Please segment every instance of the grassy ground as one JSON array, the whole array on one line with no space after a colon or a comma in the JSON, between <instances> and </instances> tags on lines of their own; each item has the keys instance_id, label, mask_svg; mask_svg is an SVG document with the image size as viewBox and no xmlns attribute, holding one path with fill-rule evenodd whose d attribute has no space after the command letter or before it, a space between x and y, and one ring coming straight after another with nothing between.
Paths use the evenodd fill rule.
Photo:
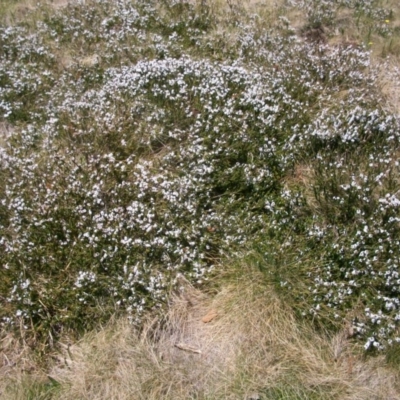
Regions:
<instances>
[{"instance_id":1,"label":"grassy ground","mask_svg":"<svg viewBox=\"0 0 400 400\"><path fill-rule=\"evenodd\" d=\"M263 275L253 267L239 265L235 274L221 278L222 286L208 293L196 289L187 282L182 282L182 290L171 296L168 311L161 320L152 319L146 322L141 332L136 332L125 319L113 319L102 329L88 333L78 342L63 342L49 369L39 370L34 365L31 374L21 373L17 366L2 369L10 376L7 389L3 389L3 398L28 399L100 399L252 399L396 399L399 393L398 371L389 364L383 355L365 359L351 342L351 333L348 326L334 334L327 332L316 332L307 324L298 322L290 309L277 297L275 292L262 284Z\"/></svg>"},{"instance_id":2,"label":"grassy ground","mask_svg":"<svg viewBox=\"0 0 400 400\"><path fill-rule=\"evenodd\" d=\"M6 1L0 12L0 119L0 217L2 278L0 282L1 353L0 398L19 399L392 399L400 398L399 367L400 362L399 241L399 102L400 10L396 1L162 1L122 1L118 3L103 1L40 3Z\"/></svg>"}]
</instances>

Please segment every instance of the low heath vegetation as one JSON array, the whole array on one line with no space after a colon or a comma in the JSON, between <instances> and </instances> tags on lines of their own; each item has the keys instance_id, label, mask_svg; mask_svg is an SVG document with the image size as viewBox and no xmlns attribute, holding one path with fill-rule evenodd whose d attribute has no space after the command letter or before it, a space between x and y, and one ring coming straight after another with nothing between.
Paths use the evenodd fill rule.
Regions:
<instances>
[{"instance_id":1,"label":"low heath vegetation","mask_svg":"<svg viewBox=\"0 0 400 400\"><path fill-rule=\"evenodd\" d=\"M80 332L93 328L116 313L127 314L131 322L140 327L146 312L165 308L170 290L179 289L182 278L198 286L218 275L220 263L232 257L253 257L269 282L299 316L313 321L317 326L336 329L346 323L352 324L353 335L368 350L383 350L400 342L400 240L399 117L380 90L379 77L387 61L371 62L371 40L391 41L384 50L395 58L398 29L394 25L396 9L376 1L288 1L264 13L231 1L222 9L217 3L201 1L81 0L57 10L43 3L23 18L8 16L0 26L0 115L3 136L0 151L0 302L0 321L3 331L18 329L26 336L49 345L64 332ZM347 26L343 14L358 22L357 43L345 40ZM287 16L292 10L304 15L302 29L295 28ZM340 30L335 32L333 21L341 21Z\"/></svg>"}]
</instances>

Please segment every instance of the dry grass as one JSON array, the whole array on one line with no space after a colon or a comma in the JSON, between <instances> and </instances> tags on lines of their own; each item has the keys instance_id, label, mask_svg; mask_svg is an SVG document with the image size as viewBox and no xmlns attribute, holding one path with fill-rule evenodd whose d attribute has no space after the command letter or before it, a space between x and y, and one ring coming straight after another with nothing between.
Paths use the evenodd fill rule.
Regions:
<instances>
[{"instance_id":1,"label":"dry grass","mask_svg":"<svg viewBox=\"0 0 400 400\"><path fill-rule=\"evenodd\" d=\"M11 0L2 0L0 8L0 18L4 19L7 22L22 20L34 9L34 2L30 0L17 0L19 1Z\"/></svg>"},{"instance_id":2,"label":"dry grass","mask_svg":"<svg viewBox=\"0 0 400 400\"><path fill-rule=\"evenodd\" d=\"M0 336L0 399L27 399L25 385L28 381L28 388L31 388L31 382L35 383L42 381L47 377L39 366L35 354L30 347L26 345L23 340L18 340L11 334L4 334Z\"/></svg>"},{"instance_id":3,"label":"dry grass","mask_svg":"<svg viewBox=\"0 0 400 400\"><path fill-rule=\"evenodd\" d=\"M392 57L392 58L387 59L380 69L380 73L378 77L381 90L385 98L385 107L388 108L388 111L398 115L400 115L400 61Z\"/></svg>"},{"instance_id":4,"label":"dry grass","mask_svg":"<svg viewBox=\"0 0 400 400\"><path fill-rule=\"evenodd\" d=\"M13 22L25 20L28 14L33 12L37 8L38 4L44 4L57 9L64 7L71 3L77 2L77 0L0 0L0 18L4 18L6 22Z\"/></svg>"},{"instance_id":5,"label":"dry grass","mask_svg":"<svg viewBox=\"0 0 400 400\"><path fill-rule=\"evenodd\" d=\"M11 125L6 122L1 122L0 125L0 148L4 148L5 144L6 144L7 140L11 135L14 129Z\"/></svg>"},{"instance_id":6,"label":"dry grass","mask_svg":"<svg viewBox=\"0 0 400 400\"><path fill-rule=\"evenodd\" d=\"M329 337L315 332L308 326L298 324L291 310L280 301L271 289L262 284L262 275L249 268L243 268L241 277L237 280L224 278L226 282L212 295L206 295L184 281L181 291L172 297L170 306L162 321L157 319L148 322L141 333L135 332L125 320L113 320L102 330L88 334L79 342L65 347L49 371L50 381L23 353L17 354L15 366L6 365L6 357L3 350L2 390L4 399L23 399L34 384L42 389L32 398L75 399L214 399L279 398L300 399L304 398L356 400L400 398L398 376L386 366L381 357L365 359L357 355L350 341L351 332L345 328L335 336ZM21 367L23 363L37 372L29 379ZM283 389L286 397L281 397Z\"/></svg>"}]
</instances>

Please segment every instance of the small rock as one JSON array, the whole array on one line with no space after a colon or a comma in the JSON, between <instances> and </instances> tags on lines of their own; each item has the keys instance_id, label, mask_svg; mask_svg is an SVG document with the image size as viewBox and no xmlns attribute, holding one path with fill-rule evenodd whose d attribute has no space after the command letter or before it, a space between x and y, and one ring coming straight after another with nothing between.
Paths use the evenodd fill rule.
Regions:
<instances>
[{"instance_id":1,"label":"small rock","mask_svg":"<svg viewBox=\"0 0 400 400\"><path fill-rule=\"evenodd\" d=\"M259 394L255 392L247 396L245 400L261 400L261 398Z\"/></svg>"},{"instance_id":2,"label":"small rock","mask_svg":"<svg viewBox=\"0 0 400 400\"><path fill-rule=\"evenodd\" d=\"M212 309L202 318L202 322L204 323L208 323L214 319L218 314L216 310Z\"/></svg>"}]
</instances>

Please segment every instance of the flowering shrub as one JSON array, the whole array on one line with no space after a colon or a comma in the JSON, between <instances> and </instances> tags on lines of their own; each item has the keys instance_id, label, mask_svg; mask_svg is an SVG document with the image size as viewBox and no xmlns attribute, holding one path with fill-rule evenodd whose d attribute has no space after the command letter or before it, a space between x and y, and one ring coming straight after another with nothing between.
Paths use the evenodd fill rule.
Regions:
<instances>
[{"instance_id":1,"label":"flowering shrub","mask_svg":"<svg viewBox=\"0 0 400 400\"><path fill-rule=\"evenodd\" d=\"M263 266L282 292L304 316L339 321L350 318L367 347L382 347L398 338L400 280L399 275L398 118L385 112L376 87L376 72L369 64L369 54L361 48L300 42L287 20L281 18L273 28L265 27L252 17L244 15L242 21L212 12L208 5L196 6L188 2L98 1L69 6L57 14L42 8L38 22L31 26L25 24L0 28L0 109L3 120L14 125L14 131L0 150L1 181L0 240L3 277L0 283L2 326L16 326L19 321L45 336L65 328L86 329L117 310L125 311L138 325L145 310L162 306L182 275L197 285L209 277L225 254L256 248L267 260ZM219 23L233 31L232 37L226 40L214 29ZM302 166L308 166L309 176L302 174Z\"/></svg>"}]
</instances>

